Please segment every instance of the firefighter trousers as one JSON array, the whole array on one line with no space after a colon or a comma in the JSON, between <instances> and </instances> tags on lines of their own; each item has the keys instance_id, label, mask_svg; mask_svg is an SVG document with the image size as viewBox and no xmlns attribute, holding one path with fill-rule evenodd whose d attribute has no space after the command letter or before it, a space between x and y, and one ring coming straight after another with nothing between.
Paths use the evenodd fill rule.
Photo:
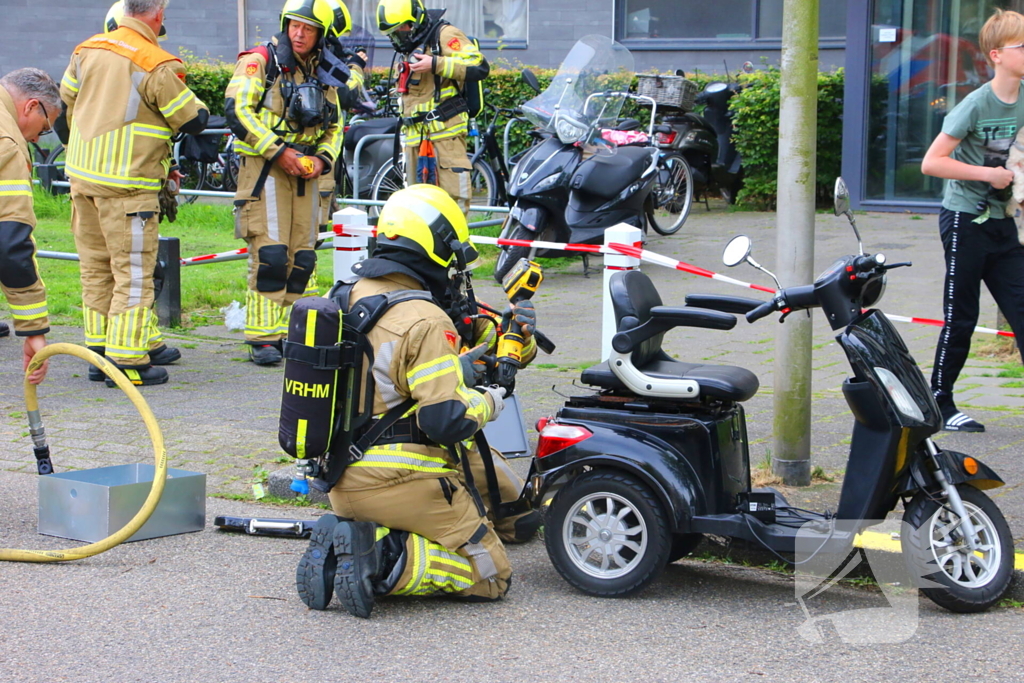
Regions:
<instances>
[{"instance_id":1,"label":"firefighter trousers","mask_svg":"<svg viewBox=\"0 0 1024 683\"><path fill-rule=\"evenodd\" d=\"M262 157L241 156L235 204L235 236L246 241L249 252L247 290L245 339L252 343L276 342L286 336L290 305L305 293L316 265L315 244L320 216L320 197L317 181L308 181L288 174L272 162L258 199L253 194L266 162Z\"/></svg>"},{"instance_id":2,"label":"firefighter trousers","mask_svg":"<svg viewBox=\"0 0 1024 683\"><path fill-rule=\"evenodd\" d=\"M148 351L164 344L152 307L154 300L154 276L159 238L158 193L141 193L120 197L101 197L82 194L72 189L72 230L80 260L80 274L86 344L92 347L105 347L105 353L112 362L125 366L149 365Z\"/></svg>"},{"instance_id":3,"label":"firefighter trousers","mask_svg":"<svg viewBox=\"0 0 1024 683\"><path fill-rule=\"evenodd\" d=\"M389 528L393 532L408 532L405 544L404 568L388 595L432 595L442 593L473 600L497 600L506 594L511 578L511 568L503 545L490 522L481 514L457 471L445 465L440 458L428 458L421 469L395 469L395 464L388 465L380 463L423 456L402 453L395 445L368 448L363 460L349 465L338 484L328 493L334 514L358 521L371 521Z\"/></svg>"},{"instance_id":4,"label":"firefighter trousers","mask_svg":"<svg viewBox=\"0 0 1024 683\"><path fill-rule=\"evenodd\" d=\"M449 194L460 206L464 213L468 213L472 194L471 164L467 152L465 135L461 135L440 140L432 141L437 164L437 184ZM404 147L407 179L410 184L423 183L416 175L419 152L419 145Z\"/></svg>"}]
</instances>

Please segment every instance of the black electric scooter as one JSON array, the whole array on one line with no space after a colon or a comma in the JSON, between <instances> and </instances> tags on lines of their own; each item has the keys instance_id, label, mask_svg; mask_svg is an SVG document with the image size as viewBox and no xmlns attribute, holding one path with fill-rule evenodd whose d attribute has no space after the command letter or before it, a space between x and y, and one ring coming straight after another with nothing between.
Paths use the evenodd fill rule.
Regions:
<instances>
[{"instance_id":1,"label":"black electric scooter","mask_svg":"<svg viewBox=\"0 0 1024 683\"><path fill-rule=\"evenodd\" d=\"M652 145L618 147L602 140L602 129L615 127L625 99L641 100L657 108L653 99L626 92L633 76L633 57L624 47L604 36L586 36L572 48L548 88L521 107L526 118L551 136L529 149L512 169L507 189L511 209L500 236L512 240L602 244L605 230L622 222L646 230L646 214L653 210L650 196L657 180L658 149ZM493 273L498 283L520 259L562 254L518 245L502 246ZM523 77L539 91L536 79L528 70ZM653 140L654 108L647 138Z\"/></svg>"},{"instance_id":2,"label":"black electric scooter","mask_svg":"<svg viewBox=\"0 0 1024 683\"><path fill-rule=\"evenodd\" d=\"M778 289L772 301L713 295L689 295L686 307L665 307L648 277L639 271L617 272L609 282L618 329L608 361L583 371L582 382L597 388L596 393L570 398L554 418L542 420L527 493L536 505L554 492L546 518L545 539L549 556L562 578L589 595L615 597L635 593L653 581L667 564L691 552L704 533L745 539L780 553L794 553L798 533L820 552L847 555L857 532L880 521L902 500L904 505L901 545L907 568L929 598L953 612L986 610L1003 596L1013 575L1013 539L1001 511L983 491L1004 484L995 472L975 458L940 448L929 438L941 428L941 416L926 381L896 329L875 306L883 294L887 270L908 264L888 264L883 255L861 253L837 259L813 284ZM661 349L662 334L678 325L725 330L735 327L734 313L745 313L747 321L814 308L822 309L854 371L842 386L855 421L841 497L835 514L810 512L791 507L777 491L751 489L744 405L758 390L757 376L744 368L675 361ZM749 238L736 237L725 250L725 265L751 262ZM844 183L837 181L836 214L846 213L856 233Z\"/></svg>"}]
</instances>

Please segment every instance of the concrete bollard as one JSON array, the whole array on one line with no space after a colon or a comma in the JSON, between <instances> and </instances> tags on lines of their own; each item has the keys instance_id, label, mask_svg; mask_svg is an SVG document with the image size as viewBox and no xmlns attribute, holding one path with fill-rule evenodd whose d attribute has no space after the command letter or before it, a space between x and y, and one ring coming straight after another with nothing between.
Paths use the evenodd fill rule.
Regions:
<instances>
[{"instance_id":1,"label":"concrete bollard","mask_svg":"<svg viewBox=\"0 0 1024 683\"><path fill-rule=\"evenodd\" d=\"M362 234L353 236L345 236L335 235L333 239L334 250L333 267L334 281L351 278L354 274L352 266L368 257L368 235ZM342 225L356 227L368 227L368 217L366 212L354 207L350 207L336 211L333 215L333 225Z\"/></svg>"},{"instance_id":2,"label":"concrete bollard","mask_svg":"<svg viewBox=\"0 0 1024 683\"><path fill-rule=\"evenodd\" d=\"M612 349L611 341L616 331L616 324L609 286L612 275L618 271L639 269L641 260L622 254L604 254L603 306L601 359L608 360ZM631 245L642 248L643 232L638 228L621 223L606 230L605 235L605 245L612 243Z\"/></svg>"}]
</instances>

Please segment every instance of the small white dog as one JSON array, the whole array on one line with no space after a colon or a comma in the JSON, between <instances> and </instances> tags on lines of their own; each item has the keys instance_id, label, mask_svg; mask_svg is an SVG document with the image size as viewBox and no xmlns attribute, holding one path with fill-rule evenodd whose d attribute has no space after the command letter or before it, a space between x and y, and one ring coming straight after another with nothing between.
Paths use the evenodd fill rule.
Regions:
<instances>
[{"instance_id":1,"label":"small white dog","mask_svg":"<svg viewBox=\"0 0 1024 683\"><path fill-rule=\"evenodd\" d=\"M1012 196L1006 205L1006 216L1014 218L1017 227L1019 242L1024 246L1024 128L1018 131L1014 141L1009 147L1006 167L1013 172L1014 176L1012 183Z\"/></svg>"}]
</instances>

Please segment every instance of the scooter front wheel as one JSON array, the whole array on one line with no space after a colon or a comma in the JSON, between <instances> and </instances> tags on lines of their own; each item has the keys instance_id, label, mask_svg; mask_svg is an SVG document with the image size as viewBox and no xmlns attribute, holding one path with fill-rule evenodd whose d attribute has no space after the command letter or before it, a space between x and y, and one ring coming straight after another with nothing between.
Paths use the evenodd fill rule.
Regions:
<instances>
[{"instance_id":1,"label":"scooter front wheel","mask_svg":"<svg viewBox=\"0 0 1024 683\"><path fill-rule=\"evenodd\" d=\"M972 522L976 533L976 547L973 551L967 543L960 517L947 505L941 505L921 492L906 506L901 543L904 559L912 578L918 581L923 593L935 603L951 611L965 613L984 611L1000 600L1008 588L1013 575L1014 551L1011 531L999 508L986 494L970 485L959 485L957 489L962 499L965 511Z\"/></svg>"},{"instance_id":2,"label":"scooter front wheel","mask_svg":"<svg viewBox=\"0 0 1024 683\"><path fill-rule=\"evenodd\" d=\"M549 557L559 574L574 587L590 595L601 597L624 597L640 591L658 577L666 565L671 547L671 537L665 515L660 503L648 487L629 475L615 471L599 470L579 476L559 491L548 511L545 528L545 543Z\"/></svg>"},{"instance_id":3,"label":"scooter front wheel","mask_svg":"<svg viewBox=\"0 0 1024 683\"><path fill-rule=\"evenodd\" d=\"M536 250L525 246L506 246L501 246L494 270L494 278L500 284L505 276L521 258L533 259ZM534 240L538 237L527 228L510 217L511 223L507 238L515 240Z\"/></svg>"}]
</instances>

